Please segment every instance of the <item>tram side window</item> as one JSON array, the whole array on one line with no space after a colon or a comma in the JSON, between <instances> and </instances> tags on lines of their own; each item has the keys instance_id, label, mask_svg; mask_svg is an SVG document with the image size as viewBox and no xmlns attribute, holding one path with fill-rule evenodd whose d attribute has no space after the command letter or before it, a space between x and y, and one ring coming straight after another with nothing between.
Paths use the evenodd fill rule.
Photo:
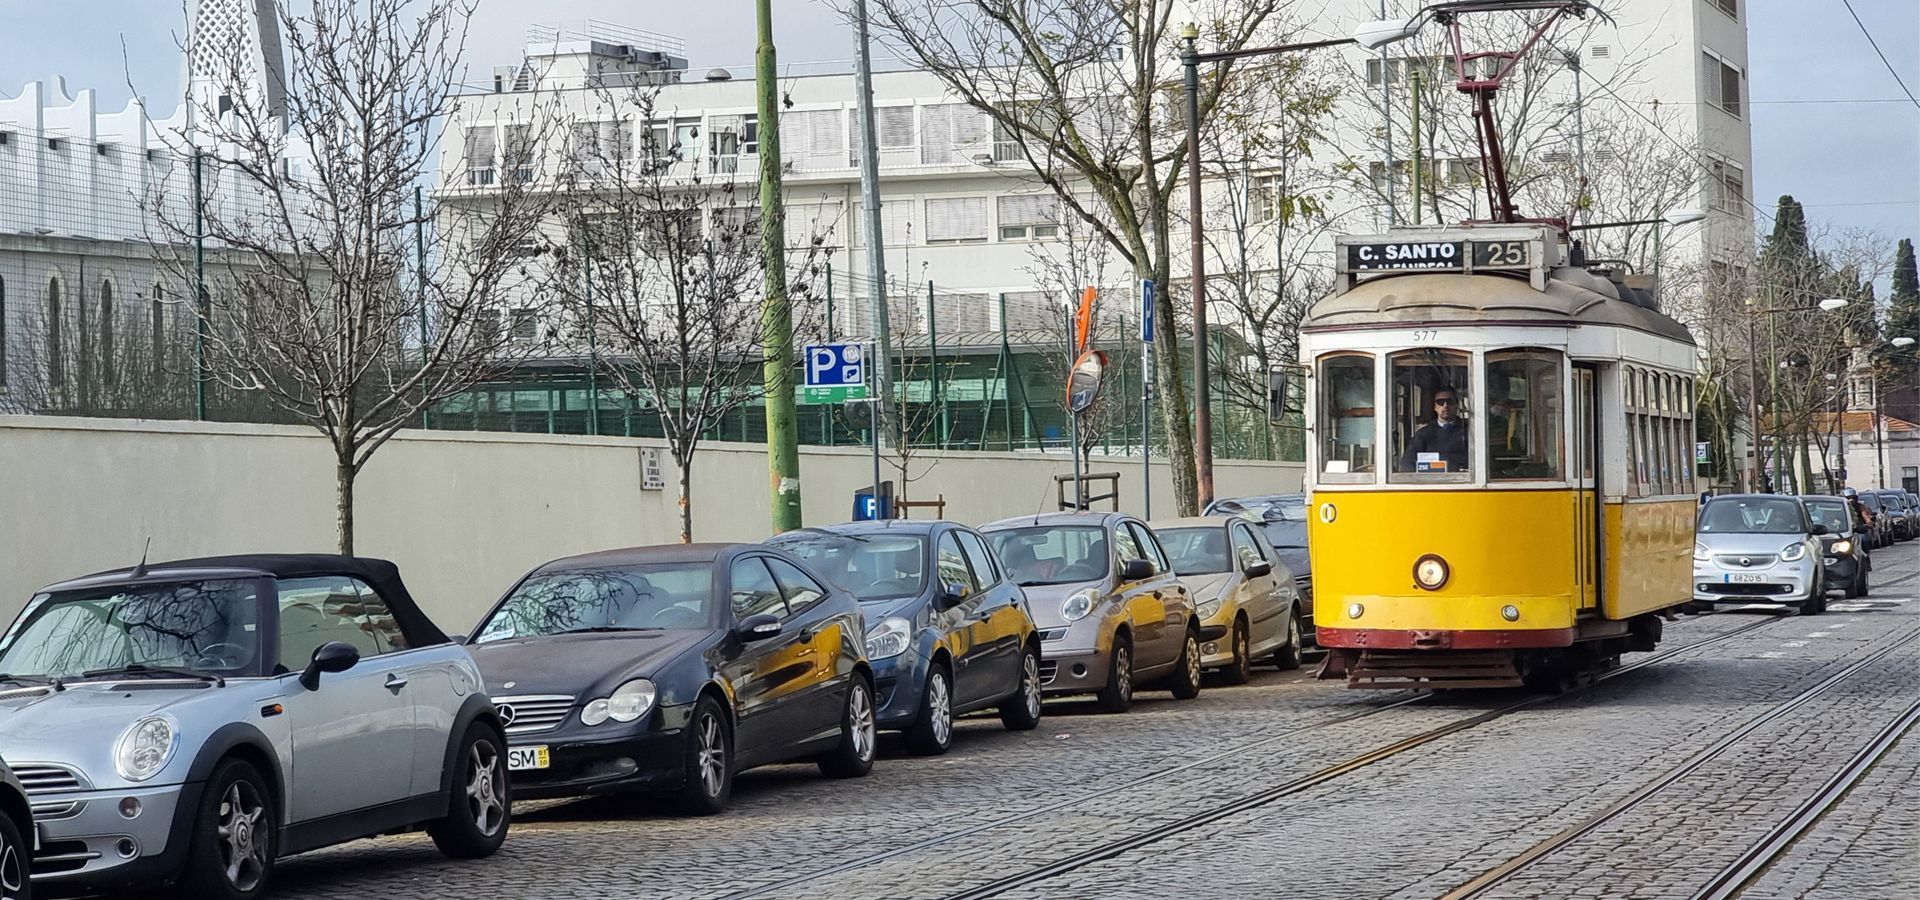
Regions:
<instances>
[{"instance_id":1,"label":"tram side window","mask_svg":"<svg viewBox=\"0 0 1920 900\"><path fill-rule=\"evenodd\" d=\"M1468 394L1468 355L1455 351L1432 349L1403 352L1391 358L1392 433L1396 474L1420 476L1460 475L1469 472L1469 410L1473 409Z\"/></svg>"},{"instance_id":2,"label":"tram side window","mask_svg":"<svg viewBox=\"0 0 1920 900\"><path fill-rule=\"evenodd\" d=\"M1374 471L1376 448L1375 381L1374 358L1363 354L1342 354L1322 358L1320 365L1321 399L1322 471L1329 474L1369 473Z\"/></svg>"},{"instance_id":3,"label":"tram side window","mask_svg":"<svg viewBox=\"0 0 1920 900\"><path fill-rule=\"evenodd\" d=\"M1561 478L1563 453L1562 436L1561 355L1545 349L1492 352L1486 358L1487 463L1490 480L1556 480Z\"/></svg>"}]
</instances>

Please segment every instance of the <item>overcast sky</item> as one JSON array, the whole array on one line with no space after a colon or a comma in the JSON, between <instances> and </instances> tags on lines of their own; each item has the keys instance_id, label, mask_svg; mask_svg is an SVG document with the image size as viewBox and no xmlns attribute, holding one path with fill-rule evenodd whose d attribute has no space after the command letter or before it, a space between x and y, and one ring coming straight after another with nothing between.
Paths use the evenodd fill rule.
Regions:
<instances>
[{"instance_id":1,"label":"overcast sky","mask_svg":"<svg viewBox=\"0 0 1920 900\"><path fill-rule=\"evenodd\" d=\"M1842 228L1871 229L1891 238L1920 237L1920 108L1909 102L1839 0L1747 0L1755 158L1752 179L1756 201L1770 211L1778 195L1790 193L1807 206L1809 217ZM105 109L117 109L134 90L155 100L162 116L171 108L180 74L176 37L182 26L180 5L169 0L87 0L83 3L0 0L9 24L0 51L0 92L12 97L25 82L64 75L71 90L96 88ZM684 37L693 68L728 66L739 77L750 77L755 38L751 4L741 0L689 3L654 0L542 0L541 22L576 22L590 18ZM834 12L818 0L777 0L776 29L783 65L843 61L851 57L850 36ZM1851 0L1908 87L1920 95L1920 4L1912 0ZM511 0L482 0L470 33L468 60L477 76L486 76L493 65L518 61L531 5Z\"/></svg>"}]
</instances>

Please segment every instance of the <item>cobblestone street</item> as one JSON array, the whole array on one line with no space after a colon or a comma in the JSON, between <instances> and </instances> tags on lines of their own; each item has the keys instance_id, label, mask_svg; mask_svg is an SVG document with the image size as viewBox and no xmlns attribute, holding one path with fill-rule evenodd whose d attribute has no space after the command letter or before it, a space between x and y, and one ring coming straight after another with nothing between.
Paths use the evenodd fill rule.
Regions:
<instances>
[{"instance_id":1,"label":"cobblestone street","mask_svg":"<svg viewBox=\"0 0 1920 900\"><path fill-rule=\"evenodd\" d=\"M1913 548L1883 552L1872 599L1839 603L1822 618L1736 610L1670 622L1660 654L1637 654L1597 683L1558 697L1492 691L1424 698L1411 693L1354 691L1267 669L1245 687L1213 686L1192 703L1150 693L1127 715L1103 716L1076 702L1052 703L1039 731L1011 734L986 717L962 723L953 753L916 759L890 739L870 778L828 782L809 767L778 767L741 776L732 810L718 818L685 819L644 801L620 798L521 805L508 847L490 861L445 861L421 835L363 841L285 861L276 895L287 898L686 897L1226 897L1895 897L1920 893L1920 862L1912 820L1920 755L1915 739L1898 740L1839 801L1727 894L1701 892L1814 794L1920 696L1920 615L1909 601L1920 589Z\"/></svg>"}]
</instances>

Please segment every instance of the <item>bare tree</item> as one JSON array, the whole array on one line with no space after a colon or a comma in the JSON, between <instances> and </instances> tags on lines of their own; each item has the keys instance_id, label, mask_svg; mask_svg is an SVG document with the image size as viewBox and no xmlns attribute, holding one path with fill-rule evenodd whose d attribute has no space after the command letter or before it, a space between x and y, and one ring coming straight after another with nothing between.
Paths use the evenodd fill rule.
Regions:
<instances>
[{"instance_id":1,"label":"bare tree","mask_svg":"<svg viewBox=\"0 0 1920 900\"><path fill-rule=\"evenodd\" d=\"M429 185L435 124L455 117L465 29L474 0L312 0L303 13L280 10L288 66L282 91L261 91L260 81L240 47L208 46L190 34L187 52L232 61L215 92L188 92L190 133L175 136L182 154L200 157L200 204L177 202L187 184L170 183L147 200L170 255L161 261L171 283L194 284L194 258L179 251L199 232L221 252L209 262L208 295L194 306L205 335L211 377L233 389L259 393L279 411L325 435L335 456L338 549L353 552L355 480L376 451L423 410L506 368L537 348L514 340L504 303L520 268L519 251L535 235L545 202L528 179L508 178L480 203L446 203L450 182L420 202L415 189ZM531 158L517 161L530 173L538 168Z\"/></svg>"},{"instance_id":2,"label":"bare tree","mask_svg":"<svg viewBox=\"0 0 1920 900\"><path fill-rule=\"evenodd\" d=\"M992 123L995 158L1017 163L1110 246L1137 279L1150 279L1163 288L1155 297L1159 322L1173 323L1171 208L1186 160L1185 143L1176 123L1180 115L1178 13L1199 23L1206 46L1238 50L1258 39L1281 39L1275 16L1283 0L1205 0L1183 3L1161 0L1116 4L1074 0L1055 4L1032 0L874 0L882 36ZM1165 327L1156 333L1156 386L1166 424L1176 499L1183 514L1198 513L1189 391L1180 371L1176 331ZM1198 121L1210 122L1225 93L1248 86L1227 77L1232 64L1223 64L1201 85Z\"/></svg>"},{"instance_id":3,"label":"bare tree","mask_svg":"<svg viewBox=\"0 0 1920 900\"><path fill-rule=\"evenodd\" d=\"M709 136L713 154L679 144L666 128L656 129L657 86L596 87L593 110L568 137L562 199L555 211L569 234L546 275L550 294L560 300L568 332L593 337L597 366L629 394L643 398L658 417L678 472L681 541L693 540L692 467L702 438L735 412L765 398L762 382L760 213L751 191L738 190L732 176L739 164L738 134ZM805 236L787 257L789 293L805 312L827 237Z\"/></svg>"}]
</instances>

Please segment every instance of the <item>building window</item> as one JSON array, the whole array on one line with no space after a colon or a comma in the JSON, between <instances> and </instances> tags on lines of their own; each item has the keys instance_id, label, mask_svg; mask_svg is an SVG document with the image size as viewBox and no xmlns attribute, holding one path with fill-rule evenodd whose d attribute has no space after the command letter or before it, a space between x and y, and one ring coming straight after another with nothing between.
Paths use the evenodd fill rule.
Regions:
<instances>
[{"instance_id":1,"label":"building window","mask_svg":"<svg viewBox=\"0 0 1920 900\"><path fill-rule=\"evenodd\" d=\"M117 370L115 364L115 310L112 283L103 281L100 290L100 319L99 330L100 352L100 370L102 383L108 386L114 386L117 381Z\"/></svg>"},{"instance_id":2,"label":"building window","mask_svg":"<svg viewBox=\"0 0 1920 900\"><path fill-rule=\"evenodd\" d=\"M1739 16L1738 11L1738 0L1712 0L1715 6L1727 15L1737 20Z\"/></svg>"},{"instance_id":3,"label":"building window","mask_svg":"<svg viewBox=\"0 0 1920 900\"><path fill-rule=\"evenodd\" d=\"M881 201L881 227L884 246L907 246L913 243L915 209L918 205L915 200L901 200ZM863 205L856 204L854 208L853 230L854 246L863 247L868 243L865 233L867 226Z\"/></svg>"},{"instance_id":4,"label":"building window","mask_svg":"<svg viewBox=\"0 0 1920 900\"><path fill-rule=\"evenodd\" d=\"M1053 194L1003 195L997 198L998 236L1003 241L1040 240L1058 238L1061 207L1059 198Z\"/></svg>"},{"instance_id":5,"label":"building window","mask_svg":"<svg viewBox=\"0 0 1920 900\"><path fill-rule=\"evenodd\" d=\"M1715 208L1744 217L1746 205L1744 169L1739 164L1724 160L1714 160L1709 167L1712 180L1710 187L1710 200Z\"/></svg>"},{"instance_id":6,"label":"building window","mask_svg":"<svg viewBox=\"0 0 1920 900\"><path fill-rule=\"evenodd\" d=\"M1743 72L1710 51L1703 51L1702 57L1703 73L1703 98L1735 117L1742 117Z\"/></svg>"},{"instance_id":7,"label":"building window","mask_svg":"<svg viewBox=\"0 0 1920 900\"><path fill-rule=\"evenodd\" d=\"M62 363L62 323L61 287L57 277L49 280L47 287L46 306L47 317L46 328L46 346L48 361L48 373L49 385L56 388L65 386L65 375Z\"/></svg>"},{"instance_id":8,"label":"building window","mask_svg":"<svg viewBox=\"0 0 1920 900\"><path fill-rule=\"evenodd\" d=\"M530 308L515 308L510 311L510 339L517 342L530 342L536 340L538 320L534 310Z\"/></svg>"},{"instance_id":9,"label":"building window","mask_svg":"<svg viewBox=\"0 0 1920 900\"><path fill-rule=\"evenodd\" d=\"M533 144L530 124L511 124L503 127L505 138L503 165L509 183L527 184L533 180Z\"/></svg>"},{"instance_id":10,"label":"building window","mask_svg":"<svg viewBox=\"0 0 1920 900\"><path fill-rule=\"evenodd\" d=\"M1254 176L1248 184L1248 221L1253 222L1265 222L1281 217L1281 201L1284 196L1280 176L1276 175Z\"/></svg>"},{"instance_id":11,"label":"building window","mask_svg":"<svg viewBox=\"0 0 1920 900\"><path fill-rule=\"evenodd\" d=\"M985 241L988 236L986 197L965 197L961 198L931 198L927 200L927 228L926 235L928 243L952 243Z\"/></svg>"},{"instance_id":12,"label":"building window","mask_svg":"<svg viewBox=\"0 0 1920 900\"><path fill-rule=\"evenodd\" d=\"M467 183L471 186L489 186L495 182L495 158L497 131L493 125L468 127L464 137L464 162L467 169Z\"/></svg>"}]
</instances>

